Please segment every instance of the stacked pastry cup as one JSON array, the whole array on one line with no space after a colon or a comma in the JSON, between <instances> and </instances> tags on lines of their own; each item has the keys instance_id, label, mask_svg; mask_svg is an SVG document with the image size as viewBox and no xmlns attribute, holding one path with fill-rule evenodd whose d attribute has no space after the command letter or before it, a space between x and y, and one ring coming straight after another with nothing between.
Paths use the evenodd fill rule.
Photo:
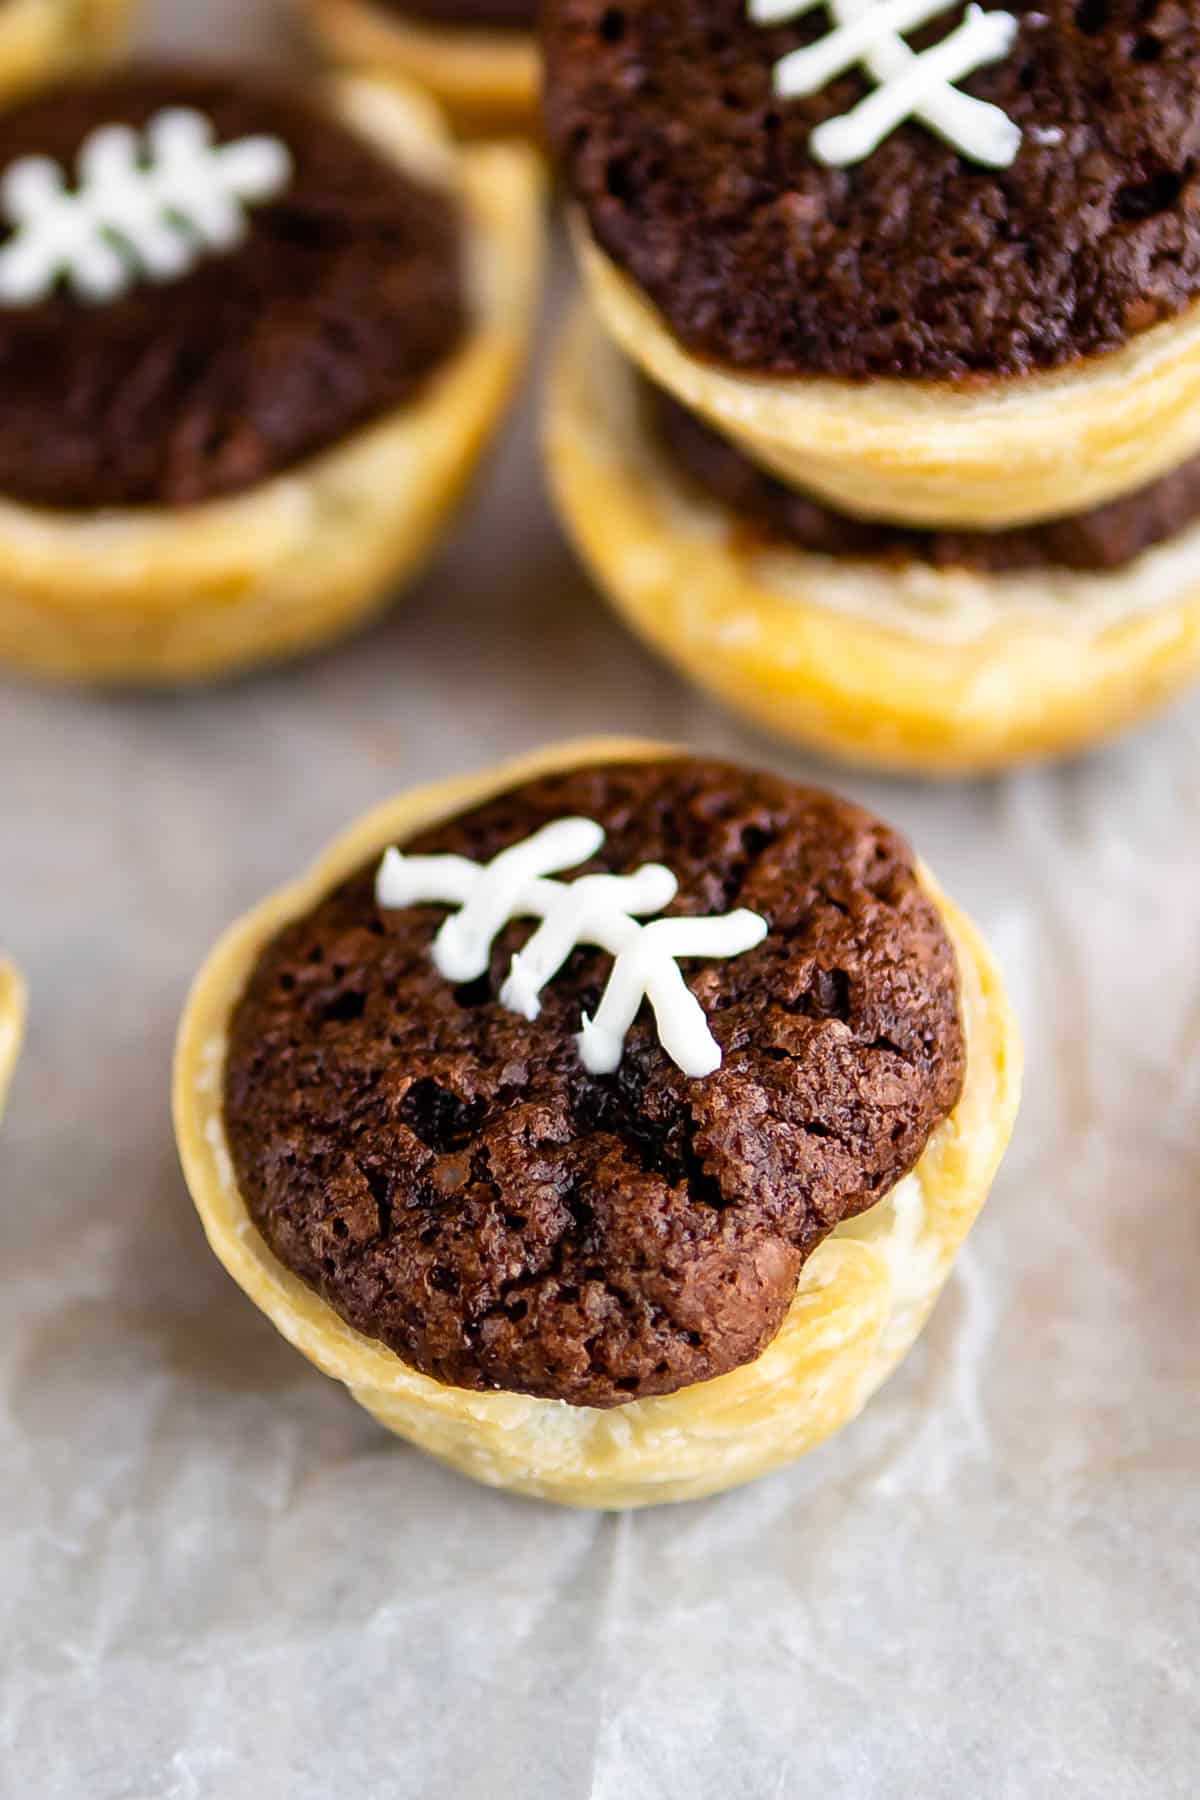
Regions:
<instances>
[{"instance_id":1,"label":"stacked pastry cup","mask_svg":"<svg viewBox=\"0 0 1200 1800\"><path fill-rule=\"evenodd\" d=\"M1193 528L1113 572L1040 571L1033 577L836 559L740 540L734 522L676 475L647 429L632 366L639 365L771 468L793 459L813 491L843 498L861 478L874 514L925 527L961 528L1023 493L1021 522L1042 519L1035 475L1081 513L1118 481L1152 481L1165 447L1169 458L1198 434L1196 322L1158 332L1107 368L1000 388L989 396L932 395L920 421L921 462L912 464L911 406L905 392L813 391L744 381L689 359L626 281L588 244L583 253L592 305L579 308L559 346L545 417L549 471L562 516L603 591L634 630L691 678L758 725L848 759L929 773L967 773L1079 749L1134 722L1190 682L1200 668L1200 534ZM990 484L978 460L985 440L996 447ZM806 460L804 443L819 443L820 454Z\"/></svg>"},{"instance_id":2,"label":"stacked pastry cup","mask_svg":"<svg viewBox=\"0 0 1200 1800\"><path fill-rule=\"evenodd\" d=\"M1117 347L1062 358L1060 365L952 379L773 371L698 350L640 278L653 259L673 270L688 257L676 239L656 245L663 214L640 214L641 199L575 179L584 159L581 108L617 113L618 78L592 74L572 41L555 66L554 34L579 33L586 5L550 8L550 125L576 200L573 231L585 295L559 346L544 423L550 481L565 523L602 589L623 616L664 657L746 717L784 736L857 761L941 774L985 770L1082 747L1133 722L1193 678L1200 666L1200 531L1177 488L1200 449L1200 308L1187 298L1164 310L1158 293L1128 310L1133 324ZM671 455L656 421L663 397L726 458L736 455L783 505L810 504L847 531L988 545L983 556L817 549L756 528ZM711 102L700 70L680 107L678 142L663 134L658 162L632 154L611 179L653 186L669 162L675 202L703 218L704 194L684 192L695 117ZM633 6L623 31L646 55L646 77L629 51L629 107L667 104L655 57L668 24ZM1117 555L1005 554L1014 540L1068 539L1078 528L1127 544ZM856 170L824 177L828 216L856 206ZM1142 222L1131 214L1104 242L1132 266ZM1039 17L1082 63L1077 25ZM732 314L742 297L736 275L707 301ZM642 220L641 264L611 247ZM1021 156L1042 156L1054 133L1026 133ZM922 129L913 122L901 128L919 172ZM931 167L945 151L925 133ZM996 76L1017 90L1021 69ZM980 188L997 178L974 170Z\"/></svg>"}]
</instances>

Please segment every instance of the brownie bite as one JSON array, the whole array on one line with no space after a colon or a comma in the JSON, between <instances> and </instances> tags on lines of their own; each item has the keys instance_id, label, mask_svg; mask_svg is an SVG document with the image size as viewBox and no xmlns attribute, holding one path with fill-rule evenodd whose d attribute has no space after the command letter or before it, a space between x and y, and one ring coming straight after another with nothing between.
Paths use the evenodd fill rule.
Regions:
<instances>
[{"instance_id":1,"label":"brownie bite","mask_svg":"<svg viewBox=\"0 0 1200 1800\"><path fill-rule=\"evenodd\" d=\"M810 151L813 128L853 108L871 89L855 68L808 96L779 99L772 73L785 54L831 29L824 7L771 29L752 22L745 0L551 0L544 12L548 129L571 191L597 243L651 299L685 349L738 370L758 374L963 381L1052 369L1117 348L1153 323L1182 314L1200 294L1200 8L1196 0L1012 0L1018 28L1011 50L958 83L962 92L1000 107L1023 135L1011 167L982 168L912 119L853 167L825 167ZM945 37L951 13L909 36L917 51Z\"/></svg>"},{"instance_id":2,"label":"brownie bite","mask_svg":"<svg viewBox=\"0 0 1200 1800\"><path fill-rule=\"evenodd\" d=\"M502 929L484 976L457 987L437 973L430 952L446 908L379 909L373 860L263 950L232 1018L224 1084L225 1121L237 1178L251 1216L274 1253L350 1323L432 1378L466 1390L505 1389L602 1409L705 1381L753 1360L781 1327L806 1258L838 1223L878 1203L913 1166L961 1094L966 1058L954 951L903 842L872 816L829 795L721 763L683 759L592 767L541 777L420 834L405 851L487 861L557 819L584 816L605 828L603 850L571 876L665 863L679 880L671 913L701 917L747 907L768 921L766 940L742 956L683 965L724 1057L715 1075L689 1079L663 1050L648 1006L637 1015L615 1075L590 1075L575 1043L581 1014L594 1014L612 965L600 950L578 948L542 994L542 1014L532 1023L500 1003L510 961L532 933L528 921Z\"/></svg>"},{"instance_id":3,"label":"brownie bite","mask_svg":"<svg viewBox=\"0 0 1200 1800\"><path fill-rule=\"evenodd\" d=\"M165 109L190 108L208 118L222 144L269 133L287 148L294 172L284 192L253 211L246 238L228 253L205 255L188 274L165 285L141 281L104 306L82 302L64 286L31 307L0 307L0 495L31 505L64 510L181 506L243 492L335 445L360 428L416 399L433 371L457 348L469 323L463 271L462 221L448 194L403 171L313 100L260 76L227 70L142 66L95 84L67 87L15 107L0 117L0 171L33 152L72 167L85 140L100 127L121 123L140 129Z\"/></svg>"}]
</instances>

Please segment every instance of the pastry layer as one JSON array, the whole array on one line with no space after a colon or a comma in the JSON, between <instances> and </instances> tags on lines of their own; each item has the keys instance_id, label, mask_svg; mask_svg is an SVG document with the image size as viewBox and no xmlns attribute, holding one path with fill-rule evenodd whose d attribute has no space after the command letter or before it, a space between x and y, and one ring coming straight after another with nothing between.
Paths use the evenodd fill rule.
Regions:
<instances>
[{"instance_id":1,"label":"pastry layer","mask_svg":"<svg viewBox=\"0 0 1200 1800\"><path fill-rule=\"evenodd\" d=\"M700 684L766 728L855 761L953 775L1067 751L1108 736L1161 703L1200 671L1200 529L1195 526L1119 571L1083 574L1066 570L997 574L836 558L753 544L727 511L681 479L645 426L632 373L597 324L581 310L564 337L549 389L545 436L550 479L566 523L604 591L636 630Z\"/></svg>"},{"instance_id":2,"label":"pastry layer","mask_svg":"<svg viewBox=\"0 0 1200 1800\"><path fill-rule=\"evenodd\" d=\"M429 101L401 84L358 79L332 84L332 102L341 117L405 170L442 187L465 220L465 274L471 323L465 340L412 402L322 455L242 496L182 509L133 509L73 517L0 502L0 660L42 673L83 678L154 679L204 675L311 645L345 629L388 597L423 561L495 428L521 362L540 281L542 181L536 155L520 146L480 146L457 152Z\"/></svg>"},{"instance_id":3,"label":"pastry layer","mask_svg":"<svg viewBox=\"0 0 1200 1800\"><path fill-rule=\"evenodd\" d=\"M115 55L123 45L137 0L5 0L0 10L0 96L8 97L22 93L61 74L92 66Z\"/></svg>"},{"instance_id":4,"label":"pastry layer","mask_svg":"<svg viewBox=\"0 0 1200 1800\"><path fill-rule=\"evenodd\" d=\"M230 70L145 66L98 83L61 88L0 115L0 171L30 153L73 167L83 140L104 124L138 127L169 106L192 106L210 119L222 144L265 132L288 146L294 177L278 200L251 209L246 240L227 255L205 255L183 280L139 283L111 304L86 303L63 288L34 307L0 309L0 494L32 506L87 511L102 508L176 506L242 493L343 441L354 431L414 401L432 372L458 348L467 327L461 216L443 188L407 173L309 97Z\"/></svg>"},{"instance_id":5,"label":"pastry layer","mask_svg":"<svg viewBox=\"0 0 1200 1800\"><path fill-rule=\"evenodd\" d=\"M697 1497L748 1481L804 1453L852 1418L917 1337L992 1180L1011 1131L1020 1085L1020 1041L995 968L975 931L922 874L953 942L960 979L968 1065L963 1095L913 1170L882 1203L830 1234L805 1264L785 1324L761 1358L717 1380L606 1412L506 1393L481 1394L434 1382L344 1323L326 1302L278 1261L250 1219L233 1172L221 1112L230 1015L266 943L375 853L524 780L597 761L662 759L663 745L592 740L544 750L505 767L408 793L360 822L301 880L263 904L226 934L195 981L179 1034L174 1087L177 1136L188 1180L212 1247L235 1279L304 1355L341 1381L382 1424L478 1480L575 1506L628 1507Z\"/></svg>"},{"instance_id":6,"label":"pastry layer","mask_svg":"<svg viewBox=\"0 0 1200 1800\"><path fill-rule=\"evenodd\" d=\"M1001 572L1055 568L1082 570L1118 569L1191 527L1200 515L1200 456L1136 493L1091 511L1036 525L986 532L926 531L859 519L831 508L768 473L730 441L654 384L642 380L639 389L650 427L677 470L701 492L729 510L752 538L789 544L809 553L868 561L925 564L938 568Z\"/></svg>"},{"instance_id":7,"label":"pastry layer","mask_svg":"<svg viewBox=\"0 0 1200 1800\"><path fill-rule=\"evenodd\" d=\"M337 63L419 82L445 107L455 124L470 135L514 129L533 132L540 124L541 59L536 35L504 25L468 24L407 15L369 0L299 0L318 44Z\"/></svg>"},{"instance_id":8,"label":"pastry layer","mask_svg":"<svg viewBox=\"0 0 1200 1800\"><path fill-rule=\"evenodd\" d=\"M917 122L904 124L852 169L823 167L810 152L811 129L857 104L870 89L855 68L808 98L780 100L771 87L774 66L787 52L830 31L824 6L771 30L753 23L743 0L550 0L544 18L548 130L596 243L639 285L687 351L752 375L949 380L1022 376L1118 349L1151 324L1184 313L1200 296L1200 5L1146 6L1142 0L1012 0L1021 27L1012 51L959 84L963 91L998 105L1025 133L1013 165L996 171L979 167ZM917 50L945 36L956 17L950 12L911 39Z\"/></svg>"},{"instance_id":9,"label":"pastry layer","mask_svg":"<svg viewBox=\"0 0 1200 1800\"><path fill-rule=\"evenodd\" d=\"M2 1117L9 1086L19 1055L23 1037L26 1007L25 987L19 972L12 963L0 957L0 1117Z\"/></svg>"},{"instance_id":10,"label":"pastry layer","mask_svg":"<svg viewBox=\"0 0 1200 1800\"><path fill-rule=\"evenodd\" d=\"M431 1376L462 1388L505 1389L592 1406L613 1406L707 1380L757 1357L784 1320L802 1264L836 1223L873 1205L910 1170L962 1091L963 1053L953 953L902 842L878 820L834 797L726 764L676 759L585 768L523 785L406 843L412 854L456 854L481 864L559 818L587 817L606 828L604 849L577 873L630 874L648 862L665 863L680 882L672 914L714 916L746 906L769 921L770 935L754 952L685 970L725 1056L716 1074L689 1080L662 1049L649 1006L639 1012L615 1076L589 1076L574 1045L582 1017L595 1015L612 962L602 951L577 951L543 992L541 1016L532 1023L499 1001L509 963L533 931L523 920L498 936L487 975L463 989L444 980L430 958L445 908L378 909L371 862L267 948L233 1017L226 1077L226 1127L238 1179L252 1216L277 1255L352 1324Z\"/></svg>"},{"instance_id":11,"label":"pastry layer","mask_svg":"<svg viewBox=\"0 0 1200 1800\"><path fill-rule=\"evenodd\" d=\"M1023 378L953 384L887 379L858 383L820 378L750 378L688 353L644 295L579 228L577 238L587 291L612 337L650 377L747 449L755 460L845 512L936 529L991 529L1041 521L1082 511L1143 487L1200 452L1200 303L1172 321L1142 331L1124 349Z\"/></svg>"}]
</instances>

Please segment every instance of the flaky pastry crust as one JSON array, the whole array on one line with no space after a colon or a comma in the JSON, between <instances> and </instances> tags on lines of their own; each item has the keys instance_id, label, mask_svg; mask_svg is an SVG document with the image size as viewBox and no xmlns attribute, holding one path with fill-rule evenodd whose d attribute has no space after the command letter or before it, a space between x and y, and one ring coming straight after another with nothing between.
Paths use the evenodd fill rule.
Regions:
<instances>
[{"instance_id":1,"label":"flaky pastry crust","mask_svg":"<svg viewBox=\"0 0 1200 1800\"><path fill-rule=\"evenodd\" d=\"M1200 674L1200 526L1113 572L1050 570L999 574L818 556L790 546L758 547L721 505L697 493L659 448L643 420L632 369L582 307L561 340L548 390L544 435L550 483L567 526L598 582L624 618L666 658L727 704L767 729L849 760L903 770L957 776L1078 749L1130 725Z\"/></svg>"},{"instance_id":2,"label":"flaky pastry crust","mask_svg":"<svg viewBox=\"0 0 1200 1800\"><path fill-rule=\"evenodd\" d=\"M123 50L136 0L8 0L0 9L0 99L9 100L59 76L102 65Z\"/></svg>"},{"instance_id":3,"label":"flaky pastry crust","mask_svg":"<svg viewBox=\"0 0 1200 1800\"><path fill-rule=\"evenodd\" d=\"M296 468L236 496L184 509L151 508L64 515L0 500L0 661L46 675L87 679L151 680L200 677L307 648L344 631L377 607L418 570L438 538L503 411L522 361L540 281L542 176L536 154L521 145L454 147L435 108L415 91L380 81L345 79L332 86L337 114L402 165L456 193L468 220L468 272L475 322L461 348L434 372L416 400Z\"/></svg>"},{"instance_id":4,"label":"flaky pastry crust","mask_svg":"<svg viewBox=\"0 0 1200 1800\"><path fill-rule=\"evenodd\" d=\"M932 528L1003 528L1080 512L1147 485L1200 451L1200 304L1136 336L1121 350L1046 374L965 384L887 380L856 383L831 379L751 377L701 361L679 345L655 307L576 222L576 240L585 286L604 325L625 353L657 383L746 449L759 463L850 514Z\"/></svg>"},{"instance_id":5,"label":"flaky pastry crust","mask_svg":"<svg viewBox=\"0 0 1200 1800\"><path fill-rule=\"evenodd\" d=\"M468 134L506 130L539 131L541 61L534 35L466 26L443 26L416 19L405 19L371 4L371 0L301 0L302 11L317 45L334 64L389 74L420 83L440 102L457 128Z\"/></svg>"},{"instance_id":6,"label":"flaky pastry crust","mask_svg":"<svg viewBox=\"0 0 1200 1800\"><path fill-rule=\"evenodd\" d=\"M11 962L0 958L0 1118L2 1118L9 1085L18 1059L23 1040L26 1009L26 994L23 980L19 972Z\"/></svg>"},{"instance_id":7,"label":"flaky pastry crust","mask_svg":"<svg viewBox=\"0 0 1200 1800\"><path fill-rule=\"evenodd\" d=\"M228 1271L291 1343L326 1373L338 1378L381 1424L482 1483L580 1507L625 1508L698 1497L746 1482L795 1458L847 1423L901 1360L928 1317L960 1245L983 1202L1011 1132L1020 1081L1020 1041L994 965L974 929L929 881L959 959L969 1067L962 1099L932 1137L916 1168L879 1204L826 1239L804 1267L794 1302L780 1333L756 1362L713 1381L606 1412L503 1392L477 1393L437 1384L355 1330L273 1256L248 1214L233 1173L223 1122L223 1071L231 1012L266 941L376 851L495 793L553 770L597 762L661 758L670 748L641 741L597 739L556 746L480 774L418 789L386 804L355 825L300 881L274 895L226 933L197 977L179 1029L174 1086L176 1132L184 1170L211 1246Z\"/></svg>"}]
</instances>

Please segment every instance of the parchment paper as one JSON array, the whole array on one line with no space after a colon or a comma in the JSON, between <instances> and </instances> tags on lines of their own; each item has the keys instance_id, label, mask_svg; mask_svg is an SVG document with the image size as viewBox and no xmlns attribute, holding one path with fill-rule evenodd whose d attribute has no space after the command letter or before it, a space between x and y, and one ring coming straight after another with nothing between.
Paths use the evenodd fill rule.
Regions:
<instances>
[{"instance_id":1,"label":"parchment paper","mask_svg":"<svg viewBox=\"0 0 1200 1800\"><path fill-rule=\"evenodd\" d=\"M1057 771L945 790L830 772L744 733L684 690L618 629L576 570L541 497L527 400L456 538L416 592L366 636L304 664L201 692L128 699L0 683L0 939L31 976L32 1029L0 1146L3 1275L0 1350L0 1793L15 1800L341 1800L342 1796L551 1800L728 1800L734 1796L1190 1798L1200 1786L1197 1319L1200 1308L1200 704L1194 699L1120 747ZM602 729L665 734L834 782L899 822L991 935L1006 965L1027 1034L1031 1078L1016 1145L926 1339L860 1422L797 1468L725 1499L626 1518L579 1516L478 1489L390 1440L280 1340L208 1255L176 1165L166 1103L173 1030L188 980L218 931L365 807L403 785L487 762L543 739ZM150 23L157 41L226 50L275 42L280 24L247 0L179 0Z\"/></svg>"}]
</instances>

